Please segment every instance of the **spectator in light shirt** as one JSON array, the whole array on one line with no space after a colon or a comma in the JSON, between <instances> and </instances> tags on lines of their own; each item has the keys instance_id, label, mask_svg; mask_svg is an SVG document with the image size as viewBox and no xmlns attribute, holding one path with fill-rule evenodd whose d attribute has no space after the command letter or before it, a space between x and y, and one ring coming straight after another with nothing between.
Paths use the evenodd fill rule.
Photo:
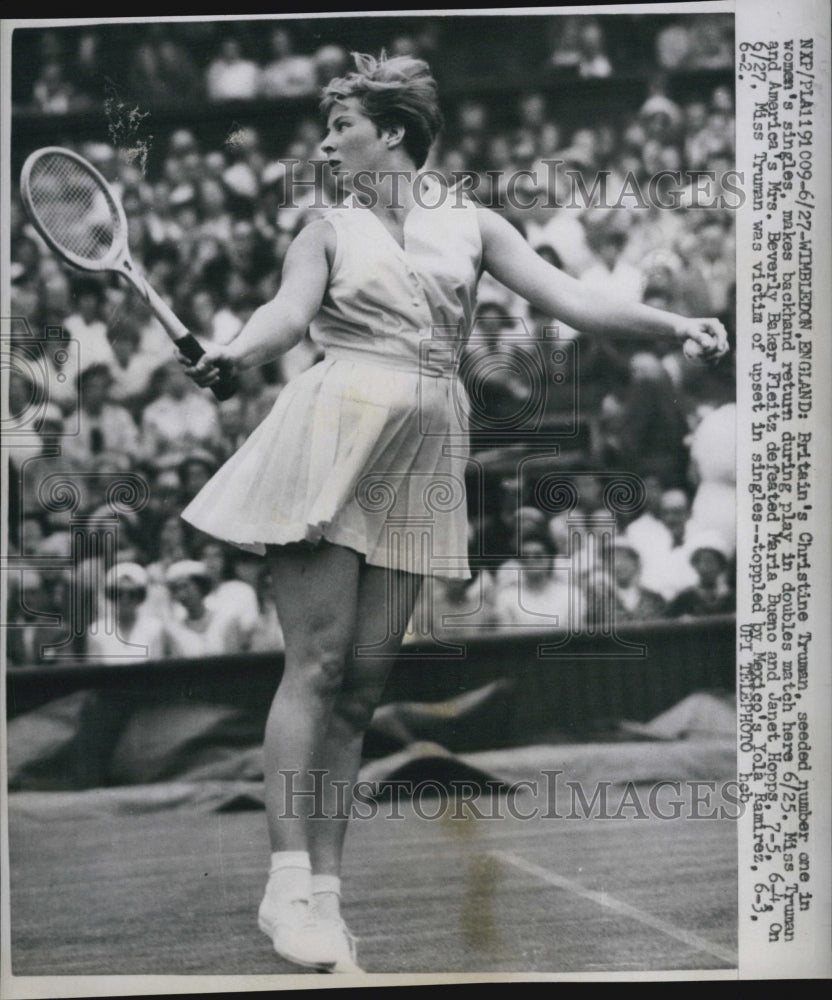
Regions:
<instances>
[{"instance_id":1,"label":"spectator in light shirt","mask_svg":"<svg viewBox=\"0 0 832 1000\"><path fill-rule=\"evenodd\" d=\"M146 604L149 580L146 570L137 563L125 562L112 567L105 576L105 598L108 606L104 616L95 622L88 633L85 653L88 658L117 665L162 659L169 654L163 622Z\"/></svg>"},{"instance_id":2,"label":"spectator in light shirt","mask_svg":"<svg viewBox=\"0 0 832 1000\"><path fill-rule=\"evenodd\" d=\"M576 631L583 622L583 602L573 588L568 569L554 569L554 546L545 531L536 534L529 533L522 541L521 568L517 570L514 582L499 587L494 598L494 618L498 628L515 631L518 627Z\"/></svg>"},{"instance_id":3,"label":"spectator in light shirt","mask_svg":"<svg viewBox=\"0 0 832 1000\"><path fill-rule=\"evenodd\" d=\"M260 72L257 64L251 60L244 57L239 40L233 37L226 37L221 44L219 53L209 66L206 75L206 88L209 99L218 101L248 99L257 96Z\"/></svg>"},{"instance_id":4,"label":"spectator in light shirt","mask_svg":"<svg viewBox=\"0 0 832 1000\"><path fill-rule=\"evenodd\" d=\"M93 364L101 363L109 364L112 358L112 353L107 336L107 325L101 316L105 301L105 293L100 281L90 277L80 277L72 284L72 295L76 309L62 321L65 333L77 342L79 370L83 370Z\"/></svg>"},{"instance_id":5,"label":"spectator in light shirt","mask_svg":"<svg viewBox=\"0 0 832 1000\"><path fill-rule=\"evenodd\" d=\"M160 395L144 409L141 426L143 450L146 458L151 461L157 461L172 452L181 452L195 448L205 448L213 452L217 450L221 437L217 408L212 396L195 388L177 361L170 361L157 371Z\"/></svg>"},{"instance_id":6,"label":"spectator in light shirt","mask_svg":"<svg viewBox=\"0 0 832 1000\"><path fill-rule=\"evenodd\" d=\"M248 648L248 637L242 634L237 620L222 609L211 611L204 602L213 587L210 575L204 563L192 560L183 560L172 564L166 572L165 579L173 605L165 626L172 656L186 658L225 654L242 651Z\"/></svg>"},{"instance_id":7,"label":"spectator in light shirt","mask_svg":"<svg viewBox=\"0 0 832 1000\"><path fill-rule=\"evenodd\" d=\"M682 489L669 489L662 494L659 507L659 524L653 533L641 532L637 541L634 537L628 538L640 554L643 568L642 582L645 587L658 593L669 603L683 588L696 584L696 575L690 563L690 549L685 545L687 524L690 514L690 502Z\"/></svg>"},{"instance_id":8,"label":"spectator in light shirt","mask_svg":"<svg viewBox=\"0 0 832 1000\"><path fill-rule=\"evenodd\" d=\"M140 452L139 431L133 418L125 407L110 401L109 396L112 379L110 368L104 364L94 364L82 371L78 378L79 410L77 415L78 434L66 434L62 442L63 456L78 467L90 470L95 468L100 457L108 455L116 455L131 460L137 459Z\"/></svg>"},{"instance_id":9,"label":"spectator in light shirt","mask_svg":"<svg viewBox=\"0 0 832 1000\"><path fill-rule=\"evenodd\" d=\"M270 38L270 47L273 58L260 73L259 92L263 97L294 97L309 96L316 93L318 84L315 62L311 57L294 54L291 35L284 27L274 28Z\"/></svg>"}]
</instances>

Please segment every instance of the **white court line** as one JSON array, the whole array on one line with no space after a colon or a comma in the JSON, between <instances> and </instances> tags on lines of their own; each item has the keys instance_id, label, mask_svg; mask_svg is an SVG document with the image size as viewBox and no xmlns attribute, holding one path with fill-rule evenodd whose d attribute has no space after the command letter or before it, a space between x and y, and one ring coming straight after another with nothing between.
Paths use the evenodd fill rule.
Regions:
<instances>
[{"instance_id":1,"label":"white court line","mask_svg":"<svg viewBox=\"0 0 832 1000\"><path fill-rule=\"evenodd\" d=\"M576 882L534 864L510 852L498 850L490 851L491 856L540 879L549 884L566 890L591 901L601 906L637 921L679 941L688 946L711 955L736 967L738 963L738 955L732 950L714 944L694 934L617 899L606 893L590 890Z\"/></svg>"}]
</instances>

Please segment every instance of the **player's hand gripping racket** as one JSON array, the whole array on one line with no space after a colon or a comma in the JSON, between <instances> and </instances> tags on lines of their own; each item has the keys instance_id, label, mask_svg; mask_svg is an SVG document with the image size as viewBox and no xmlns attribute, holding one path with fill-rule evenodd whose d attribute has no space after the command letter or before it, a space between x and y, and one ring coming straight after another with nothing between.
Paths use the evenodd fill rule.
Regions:
<instances>
[{"instance_id":1,"label":"player's hand gripping racket","mask_svg":"<svg viewBox=\"0 0 832 1000\"><path fill-rule=\"evenodd\" d=\"M45 147L31 154L23 166L20 185L22 199L30 219L51 249L69 264L86 272L115 271L125 277L147 303L181 354L195 364L205 353L202 347L135 267L128 248L126 219L123 206L103 176L82 157L72 151L58 147ZM227 399L236 392L236 380L230 371L225 373L209 388L219 400Z\"/></svg>"}]
</instances>

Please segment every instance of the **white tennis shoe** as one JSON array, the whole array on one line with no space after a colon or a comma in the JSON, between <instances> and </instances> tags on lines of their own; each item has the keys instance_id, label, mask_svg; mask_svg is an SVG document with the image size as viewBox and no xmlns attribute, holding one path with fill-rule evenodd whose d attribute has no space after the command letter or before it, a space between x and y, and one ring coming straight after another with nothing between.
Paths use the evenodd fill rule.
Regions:
<instances>
[{"instance_id":1,"label":"white tennis shoe","mask_svg":"<svg viewBox=\"0 0 832 1000\"><path fill-rule=\"evenodd\" d=\"M339 956L335 939L330 935L322 934L319 922L315 919L308 903L304 900L297 900L279 908L270 907L264 898L258 912L258 924L262 932L271 939L276 953L288 961L307 968L313 968L323 972L335 971Z\"/></svg>"},{"instance_id":2,"label":"white tennis shoe","mask_svg":"<svg viewBox=\"0 0 832 1000\"><path fill-rule=\"evenodd\" d=\"M336 957L335 964L331 971L335 973L350 974L361 974L364 970L357 964L357 942L341 917L327 918L320 917L317 921L319 932L326 941Z\"/></svg>"}]
</instances>

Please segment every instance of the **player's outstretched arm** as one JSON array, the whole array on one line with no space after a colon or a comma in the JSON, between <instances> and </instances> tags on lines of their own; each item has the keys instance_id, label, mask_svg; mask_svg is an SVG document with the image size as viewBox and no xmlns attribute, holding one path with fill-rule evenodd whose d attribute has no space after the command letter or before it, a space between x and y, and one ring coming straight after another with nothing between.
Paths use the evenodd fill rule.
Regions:
<instances>
[{"instance_id":1,"label":"player's outstretched arm","mask_svg":"<svg viewBox=\"0 0 832 1000\"><path fill-rule=\"evenodd\" d=\"M333 252L335 235L331 225L323 220L316 220L304 228L290 245L284 261L280 289L272 300L258 308L233 340L228 345L208 347L202 359L194 366L182 359L191 378L201 386L208 386L218 379L220 369L235 371L260 366L283 354L300 341L321 307L329 276L329 261Z\"/></svg>"},{"instance_id":2,"label":"player's outstretched arm","mask_svg":"<svg viewBox=\"0 0 832 1000\"><path fill-rule=\"evenodd\" d=\"M483 246L483 266L496 279L527 300L541 312L563 321L575 329L604 334L669 337L679 342L692 341L700 347L702 359L716 360L728 351L727 333L718 319L693 319L600 293L554 267L538 255L514 227L493 211L481 208L479 215Z\"/></svg>"}]
</instances>

